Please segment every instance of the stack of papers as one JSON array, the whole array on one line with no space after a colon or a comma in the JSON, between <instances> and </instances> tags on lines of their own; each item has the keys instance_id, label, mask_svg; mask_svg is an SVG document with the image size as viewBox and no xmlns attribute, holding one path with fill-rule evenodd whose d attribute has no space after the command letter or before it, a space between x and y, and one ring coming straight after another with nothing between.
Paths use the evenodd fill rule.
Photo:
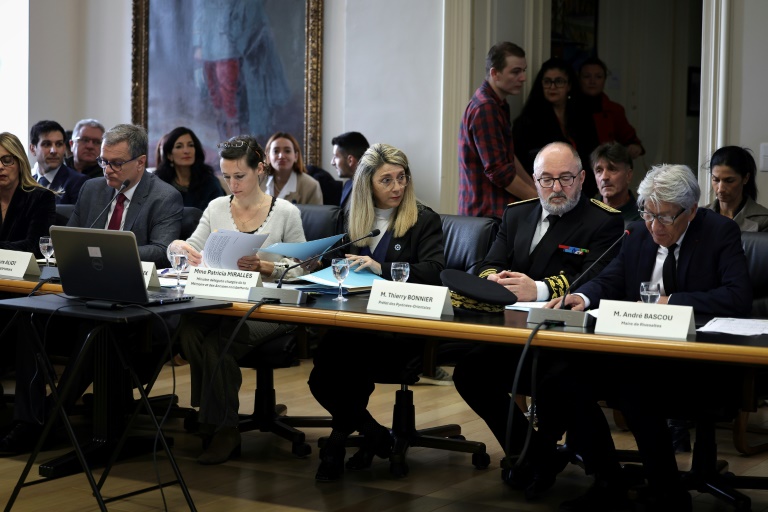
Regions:
<instances>
[{"instance_id":1,"label":"stack of papers","mask_svg":"<svg viewBox=\"0 0 768 512\"><path fill-rule=\"evenodd\" d=\"M372 286L374 281L383 280L383 278L373 273L366 268L358 272L351 270L342 284L342 288L352 292L369 290ZM338 288L339 284L335 278L331 267L328 267L308 275L302 276L302 279L316 284Z\"/></svg>"},{"instance_id":2,"label":"stack of papers","mask_svg":"<svg viewBox=\"0 0 768 512\"><path fill-rule=\"evenodd\" d=\"M698 329L699 332L713 332L749 336L768 334L768 320L749 319L739 318L714 318L704 326Z\"/></svg>"}]
</instances>

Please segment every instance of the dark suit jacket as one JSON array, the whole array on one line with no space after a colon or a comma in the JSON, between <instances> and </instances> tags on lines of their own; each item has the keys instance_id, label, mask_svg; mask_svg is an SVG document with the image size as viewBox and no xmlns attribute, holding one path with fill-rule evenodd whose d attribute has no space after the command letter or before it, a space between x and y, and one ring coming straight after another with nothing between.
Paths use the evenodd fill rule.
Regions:
<instances>
[{"instance_id":1,"label":"dark suit jacket","mask_svg":"<svg viewBox=\"0 0 768 512\"><path fill-rule=\"evenodd\" d=\"M126 215L124 230L135 233L141 261L155 262L159 269L167 266L166 250L171 241L179 238L183 208L182 198L179 192L153 174L145 171L135 190ZM67 225L79 227L90 227L96 220L95 228L102 228L106 226L107 212L102 212L117 191L108 185L104 178L88 180L85 184Z\"/></svg>"},{"instance_id":2,"label":"dark suit jacket","mask_svg":"<svg viewBox=\"0 0 768 512\"><path fill-rule=\"evenodd\" d=\"M28 252L34 253L38 258L42 257L39 247L39 237L49 235L49 227L55 223L55 201L53 192L41 187L35 187L28 191L24 191L20 184L16 189L0 226L0 249Z\"/></svg>"},{"instance_id":3,"label":"dark suit jacket","mask_svg":"<svg viewBox=\"0 0 768 512\"><path fill-rule=\"evenodd\" d=\"M55 176L55 177L49 188L58 193L55 197L56 204L75 204L77 200L80 191L84 183L90 178L65 165L61 165Z\"/></svg>"},{"instance_id":4,"label":"dark suit jacket","mask_svg":"<svg viewBox=\"0 0 768 512\"><path fill-rule=\"evenodd\" d=\"M623 230L623 218L619 212L596 200L589 200L582 194L579 202L574 209L562 216L561 220L547 231L532 256L529 252L534 233L542 213L542 207L538 198L514 203L505 209L500 230L487 256L480 266L478 272L481 277L507 270L524 273L534 280L546 282L552 299L563 295L568 286L605 252L621 235ZM596 264L584 279L597 275L618 250L614 249ZM575 254L568 251L567 247L588 250L586 254Z\"/></svg>"},{"instance_id":5,"label":"dark suit jacket","mask_svg":"<svg viewBox=\"0 0 768 512\"><path fill-rule=\"evenodd\" d=\"M694 220L690 223L680 248L677 266L677 286L680 291L671 295L670 304L692 306L696 313L722 316L748 316L751 310L752 290L738 225L730 219L704 208L699 208ZM655 264L658 247L643 222L635 222L629 226L633 233L624 240L620 253L597 277L575 290L589 297L592 309L598 307L600 299L639 301L639 283L649 280Z\"/></svg>"},{"instance_id":6,"label":"dark suit jacket","mask_svg":"<svg viewBox=\"0 0 768 512\"><path fill-rule=\"evenodd\" d=\"M416 224L409 229L403 237L392 237L389 244L384 261L380 262L384 279L391 280L391 262L408 262L410 269L408 282L422 284L441 285L440 272L445 268L445 262L443 248L442 224L439 215L429 208L423 205L419 205L419 214ZM360 248L352 246L347 250L351 253L358 253Z\"/></svg>"}]
</instances>

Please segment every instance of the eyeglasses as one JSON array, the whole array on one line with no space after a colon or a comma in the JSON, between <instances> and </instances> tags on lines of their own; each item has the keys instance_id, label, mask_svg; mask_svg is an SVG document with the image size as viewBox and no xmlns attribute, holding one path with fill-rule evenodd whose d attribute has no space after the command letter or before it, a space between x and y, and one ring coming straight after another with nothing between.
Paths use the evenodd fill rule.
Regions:
<instances>
[{"instance_id":1,"label":"eyeglasses","mask_svg":"<svg viewBox=\"0 0 768 512\"><path fill-rule=\"evenodd\" d=\"M81 143L86 144L100 145L102 141L102 139L93 138L89 137L76 137L71 140Z\"/></svg>"},{"instance_id":2,"label":"eyeglasses","mask_svg":"<svg viewBox=\"0 0 768 512\"><path fill-rule=\"evenodd\" d=\"M546 78L542 79L542 84L544 88L549 88L554 85L556 88L560 88L564 87L568 84L568 80L560 77L555 79Z\"/></svg>"},{"instance_id":3,"label":"eyeglasses","mask_svg":"<svg viewBox=\"0 0 768 512\"><path fill-rule=\"evenodd\" d=\"M102 169L106 169L108 166L112 168L113 171L117 172L121 172L123 166L137 159L144 155L140 155L127 161L112 161L106 160L100 157L97 157L96 162Z\"/></svg>"},{"instance_id":4,"label":"eyeglasses","mask_svg":"<svg viewBox=\"0 0 768 512\"><path fill-rule=\"evenodd\" d=\"M410 175L405 174L401 174L394 178L389 177L385 177L378 181L379 185L384 188L388 189L392 188L395 182L399 185L403 187L407 186L410 180Z\"/></svg>"},{"instance_id":5,"label":"eyeglasses","mask_svg":"<svg viewBox=\"0 0 768 512\"><path fill-rule=\"evenodd\" d=\"M555 181L559 182L561 188L569 187L574 183L576 176L574 175L567 174L557 178L547 177L540 178L536 179L542 188L553 188Z\"/></svg>"},{"instance_id":6,"label":"eyeglasses","mask_svg":"<svg viewBox=\"0 0 768 512\"><path fill-rule=\"evenodd\" d=\"M683 214L687 210L683 207L677 214L673 216L667 215L659 215L648 212L643 210L639 210L639 213L642 219L646 222L651 222L654 220L658 221L661 225L672 225L679 216Z\"/></svg>"},{"instance_id":7,"label":"eyeglasses","mask_svg":"<svg viewBox=\"0 0 768 512\"><path fill-rule=\"evenodd\" d=\"M261 160L263 160L263 153L249 144L242 140L237 140L233 142L224 142L217 144L217 148L222 149L233 148L237 148L242 147L247 145L257 156Z\"/></svg>"},{"instance_id":8,"label":"eyeglasses","mask_svg":"<svg viewBox=\"0 0 768 512\"><path fill-rule=\"evenodd\" d=\"M14 156L10 155L6 155L1 157L0 158L0 163L2 163L2 165L6 167L11 166L15 163L16 160Z\"/></svg>"}]
</instances>

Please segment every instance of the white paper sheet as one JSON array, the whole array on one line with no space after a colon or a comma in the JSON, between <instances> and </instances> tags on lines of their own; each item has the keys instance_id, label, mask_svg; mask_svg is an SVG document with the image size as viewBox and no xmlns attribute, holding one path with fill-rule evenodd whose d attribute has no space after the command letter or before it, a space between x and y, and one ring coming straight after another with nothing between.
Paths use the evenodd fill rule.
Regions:
<instances>
[{"instance_id":1,"label":"white paper sheet","mask_svg":"<svg viewBox=\"0 0 768 512\"><path fill-rule=\"evenodd\" d=\"M768 320L764 320L737 318L714 318L704 326L698 329L699 332L713 332L747 336L754 336L768 333Z\"/></svg>"},{"instance_id":2,"label":"white paper sheet","mask_svg":"<svg viewBox=\"0 0 768 512\"><path fill-rule=\"evenodd\" d=\"M268 234L250 234L227 230L221 230L210 234L206 242L203 252L203 264L210 268L214 268L232 270L237 270L237 262L241 257L255 254L262 245L268 236Z\"/></svg>"}]
</instances>

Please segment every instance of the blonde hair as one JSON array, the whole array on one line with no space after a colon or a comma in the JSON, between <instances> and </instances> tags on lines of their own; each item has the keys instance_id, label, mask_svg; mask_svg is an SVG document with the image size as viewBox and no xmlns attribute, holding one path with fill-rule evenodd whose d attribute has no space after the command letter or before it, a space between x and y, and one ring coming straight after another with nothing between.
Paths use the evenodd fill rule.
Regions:
<instances>
[{"instance_id":1,"label":"blonde hair","mask_svg":"<svg viewBox=\"0 0 768 512\"><path fill-rule=\"evenodd\" d=\"M0 145L14 157L19 167L19 179L22 189L26 192L36 188L48 189L38 184L32 177L31 170L31 166L26 153L20 141L15 135L8 132L4 132L0 134Z\"/></svg>"},{"instance_id":2,"label":"blonde hair","mask_svg":"<svg viewBox=\"0 0 768 512\"><path fill-rule=\"evenodd\" d=\"M409 182L404 191L402 201L392 214L388 229L392 230L394 237L403 237L409 229L416 224L418 216L418 208L411 173L406 155L400 150L392 146L379 143L372 146L367 150L360 159L354 177L350 208L348 216L349 236L353 240L364 236L372 230L375 222L375 217L373 195L373 178L376 171L386 164L401 166L408 177ZM360 247L365 247L370 240L363 240L355 244Z\"/></svg>"}]
</instances>

